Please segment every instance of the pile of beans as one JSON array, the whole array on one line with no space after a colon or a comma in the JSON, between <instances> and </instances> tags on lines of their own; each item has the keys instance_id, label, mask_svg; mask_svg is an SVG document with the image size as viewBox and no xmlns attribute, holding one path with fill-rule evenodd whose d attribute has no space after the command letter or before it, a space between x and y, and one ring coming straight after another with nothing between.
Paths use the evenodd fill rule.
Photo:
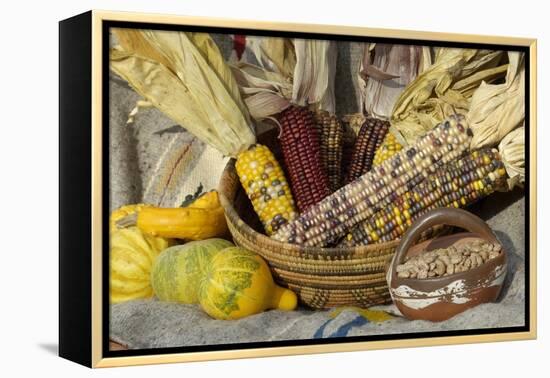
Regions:
<instances>
[{"instance_id":1,"label":"pile of beans","mask_svg":"<svg viewBox=\"0 0 550 378\"><path fill-rule=\"evenodd\" d=\"M502 253L501 245L492 243L479 239L462 245L428 251L412 257L408 259L402 264L398 265L396 269L399 278L416 278L421 279L444 276L469 270L475 268L496 257Z\"/></svg>"}]
</instances>

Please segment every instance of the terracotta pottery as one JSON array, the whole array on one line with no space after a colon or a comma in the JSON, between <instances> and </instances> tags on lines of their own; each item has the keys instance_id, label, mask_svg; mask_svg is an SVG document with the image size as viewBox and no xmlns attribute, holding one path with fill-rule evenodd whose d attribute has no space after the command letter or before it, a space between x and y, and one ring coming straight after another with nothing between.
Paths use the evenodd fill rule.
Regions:
<instances>
[{"instance_id":1,"label":"terracotta pottery","mask_svg":"<svg viewBox=\"0 0 550 378\"><path fill-rule=\"evenodd\" d=\"M409 319L420 319L434 321L442 321L477 305L483 303L495 301L499 296L507 270L507 263L506 252L502 249L500 255L471 270L444 276L423 279L409 278L401 278L397 276L396 267L404 262L405 258L434 249L467 243L477 239L482 239L495 244L500 244L492 231L486 223L476 216L464 210L452 208L440 208L427 213L415 221L402 238L390 265L386 276L392 299L403 315ZM450 235L428 240L415 245L422 232L436 225L443 224L462 228L470 232Z\"/></svg>"}]
</instances>

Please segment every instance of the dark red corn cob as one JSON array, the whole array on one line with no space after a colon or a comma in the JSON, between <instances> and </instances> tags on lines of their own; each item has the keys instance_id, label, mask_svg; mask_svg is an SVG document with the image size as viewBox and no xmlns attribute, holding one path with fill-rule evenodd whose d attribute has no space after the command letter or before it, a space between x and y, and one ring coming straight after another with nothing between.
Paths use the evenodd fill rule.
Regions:
<instances>
[{"instance_id":1,"label":"dark red corn cob","mask_svg":"<svg viewBox=\"0 0 550 378\"><path fill-rule=\"evenodd\" d=\"M340 188L342 181L342 176L341 171L342 167L343 131L343 125L335 115L331 115L325 111L319 111L315 113L315 119L318 131L320 142L320 151L322 167L327 172L331 193Z\"/></svg>"},{"instance_id":2,"label":"dark red corn cob","mask_svg":"<svg viewBox=\"0 0 550 378\"><path fill-rule=\"evenodd\" d=\"M389 129L390 123L386 121L374 118L368 117L359 131L353 150L350 164L347 173L345 183L349 183L371 170L375 153L382 142Z\"/></svg>"},{"instance_id":3,"label":"dark red corn cob","mask_svg":"<svg viewBox=\"0 0 550 378\"><path fill-rule=\"evenodd\" d=\"M280 140L285 164L289 175L292 191L299 211L303 212L320 201L331 193L327 174L323 169L321 161L319 138L312 112L303 107L291 106L282 112L280 116L281 133Z\"/></svg>"}]
</instances>

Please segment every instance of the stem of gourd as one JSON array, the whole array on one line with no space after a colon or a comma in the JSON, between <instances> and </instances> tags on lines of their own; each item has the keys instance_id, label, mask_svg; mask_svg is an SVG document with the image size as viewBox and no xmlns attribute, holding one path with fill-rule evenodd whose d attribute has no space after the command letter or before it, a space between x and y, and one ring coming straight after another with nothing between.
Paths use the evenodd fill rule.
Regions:
<instances>
[{"instance_id":1,"label":"stem of gourd","mask_svg":"<svg viewBox=\"0 0 550 378\"><path fill-rule=\"evenodd\" d=\"M122 218L115 222L117 228L125 228L129 227L134 226L137 224L137 214L131 214Z\"/></svg>"}]
</instances>

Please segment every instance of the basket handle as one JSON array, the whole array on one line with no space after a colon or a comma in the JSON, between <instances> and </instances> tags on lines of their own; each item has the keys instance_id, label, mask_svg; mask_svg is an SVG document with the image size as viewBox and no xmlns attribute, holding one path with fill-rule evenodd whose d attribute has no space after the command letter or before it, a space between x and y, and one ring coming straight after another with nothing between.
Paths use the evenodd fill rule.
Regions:
<instances>
[{"instance_id":1,"label":"basket handle","mask_svg":"<svg viewBox=\"0 0 550 378\"><path fill-rule=\"evenodd\" d=\"M479 235L494 243L499 243L495 235L488 225L480 218L469 212L461 209L453 208L436 208L419 217L405 233L396 249L396 252L392 261L391 267L392 280L397 278L396 266L402 263L408 250L417 242L423 232L437 225L443 225L454 226L462 228Z\"/></svg>"}]
</instances>

